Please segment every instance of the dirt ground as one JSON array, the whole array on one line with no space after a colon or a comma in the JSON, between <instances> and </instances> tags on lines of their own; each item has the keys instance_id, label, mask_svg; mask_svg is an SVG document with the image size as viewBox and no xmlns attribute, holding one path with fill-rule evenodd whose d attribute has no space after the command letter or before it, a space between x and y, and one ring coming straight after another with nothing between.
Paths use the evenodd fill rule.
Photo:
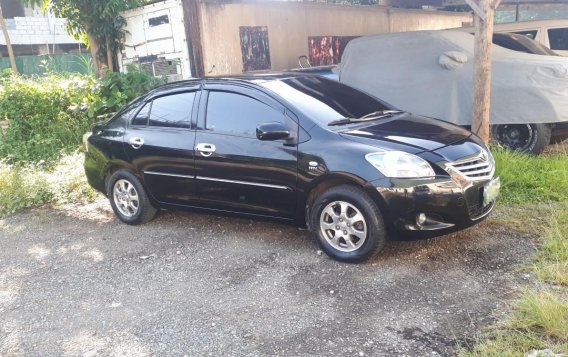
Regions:
<instances>
[{"instance_id":1,"label":"dirt ground","mask_svg":"<svg viewBox=\"0 0 568 357\"><path fill-rule=\"evenodd\" d=\"M133 227L122 224L113 217L105 200L91 205L36 209L0 220L0 356L137 356L141 355L176 356L415 356L452 355L458 346L469 343L474 335L501 315L526 277L516 266L529 260L533 250L534 237L486 222L460 233L423 241L392 241L379 257L365 264L351 265L337 262L318 252L308 233L288 225L186 212L163 212L153 221L143 226Z\"/></svg>"}]
</instances>

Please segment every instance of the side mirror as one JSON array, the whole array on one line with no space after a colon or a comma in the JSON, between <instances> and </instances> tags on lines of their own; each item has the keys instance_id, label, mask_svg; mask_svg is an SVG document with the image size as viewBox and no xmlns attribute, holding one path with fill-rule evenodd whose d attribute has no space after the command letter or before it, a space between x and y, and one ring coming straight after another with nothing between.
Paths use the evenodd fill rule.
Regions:
<instances>
[{"instance_id":1,"label":"side mirror","mask_svg":"<svg viewBox=\"0 0 568 357\"><path fill-rule=\"evenodd\" d=\"M286 139L290 137L290 132L287 127L283 124L279 122L271 122L269 123L262 123L257 126L256 131L256 135L259 140L266 141L271 141L275 140Z\"/></svg>"}]
</instances>

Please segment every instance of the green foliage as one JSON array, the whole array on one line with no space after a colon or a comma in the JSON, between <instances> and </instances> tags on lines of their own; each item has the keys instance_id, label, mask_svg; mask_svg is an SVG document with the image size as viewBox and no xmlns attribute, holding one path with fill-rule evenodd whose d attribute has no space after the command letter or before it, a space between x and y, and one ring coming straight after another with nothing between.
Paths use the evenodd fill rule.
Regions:
<instances>
[{"instance_id":1,"label":"green foliage","mask_svg":"<svg viewBox=\"0 0 568 357\"><path fill-rule=\"evenodd\" d=\"M79 151L69 155L64 156L57 162L50 167L41 163L15 166L0 161L0 217L8 215L29 207L50 203L89 202L96 198L96 193L87 183L82 166L83 156Z\"/></svg>"},{"instance_id":2,"label":"green foliage","mask_svg":"<svg viewBox=\"0 0 568 357\"><path fill-rule=\"evenodd\" d=\"M13 163L56 159L62 154L71 152L81 145L82 135L87 132L93 123L110 114L117 111L129 101L164 81L130 66L128 74L112 73L106 77L98 80L88 76L77 75L69 76L52 74L29 78L21 76L12 76L0 78L0 121L7 121L7 128L0 130L0 157Z\"/></svg>"},{"instance_id":3,"label":"green foliage","mask_svg":"<svg viewBox=\"0 0 568 357\"><path fill-rule=\"evenodd\" d=\"M100 94L104 101L103 106L98 109L108 112L114 112L121 108L130 101L143 93L145 93L157 86L165 83L165 78L157 78L144 71L139 69L133 65L129 65L127 69L127 73L122 73L110 72L100 80Z\"/></svg>"},{"instance_id":4,"label":"green foliage","mask_svg":"<svg viewBox=\"0 0 568 357\"><path fill-rule=\"evenodd\" d=\"M80 76L63 77L55 75L49 75L44 77L27 78L19 76L13 76L1 79L0 100L0 120L8 120L8 127L0 132L0 157L6 158L12 162L21 161L35 161L52 159L58 156L60 151L75 147L80 144L81 139L78 133L87 131L94 119L94 113L87 115L82 112L68 110L75 103L85 103L88 107L97 100L98 84L92 77Z\"/></svg>"},{"instance_id":5,"label":"green foliage","mask_svg":"<svg viewBox=\"0 0 568 357\"><path fill-rule=\"evenodd\" d=\"M548 282L560 285L568 286L568 223L568 203L563 203L557 208L552 216L549 226L544 237L544 242L537 253L533 269L538 279Z\"/></svg>"},{"instance_id":6,"label":"green foliage","mask_svg":"<svg viewBox=\"0 0 568 357\"><path fill-rule=\"evenodd\" d=\"M501 194L499 200L504 203L519 204L555 201L556 202L568 200L568 152L564 151L560 151L553 154L534 156L497 148L492 150L494 156L496 161L497 175L500 176L502 184L501 189Z\"/></svg>"},{"instance_id":7,"label":"green foliage","mask_svg":"<svg viewBox=\"0 0 568 357\"><path fill-rule=\"evenodd\" d=\"M24 208L45 203L50 201L52 197L50 193L46 188L47 187L45 179L41 176L34 175L37 170L38 166L24 168L12 166L0 161L0 217L14 213Z\"/></svg>"}]
</instances>

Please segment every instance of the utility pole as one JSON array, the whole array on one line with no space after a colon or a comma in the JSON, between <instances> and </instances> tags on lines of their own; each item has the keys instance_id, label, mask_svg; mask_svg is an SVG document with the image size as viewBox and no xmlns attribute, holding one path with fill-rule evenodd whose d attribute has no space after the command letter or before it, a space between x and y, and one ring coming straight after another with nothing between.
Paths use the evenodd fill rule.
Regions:
<instances>
[{"instance_id":1,"label":"utility pole","mask_svg":"<svg viewBox=\"0 0 568 357\"><path fill-rule=\"evenodd\" d=\"M472 131L478 135L486 144L489 142L490 102L491 78L491 64L492 42L494 18L495 11L502 0L464 0L472 9L474 13L475 36L474 55L473 101L472 120Z\"/></svg>"},{"instance_id":2,"label":"utility pole","mask_svg":"<svg viewBox=\"0 0 568 357\"><path fill-rule=\"evenodd\" d=\"M3 34L5 39L6 45L8 51L9 59L13 73L18 73L17 67L16 65L15 58L9 35L5 21L2 10L1 5L0 6L0 26L2 29Z\"/></svg>"}]
</instances>

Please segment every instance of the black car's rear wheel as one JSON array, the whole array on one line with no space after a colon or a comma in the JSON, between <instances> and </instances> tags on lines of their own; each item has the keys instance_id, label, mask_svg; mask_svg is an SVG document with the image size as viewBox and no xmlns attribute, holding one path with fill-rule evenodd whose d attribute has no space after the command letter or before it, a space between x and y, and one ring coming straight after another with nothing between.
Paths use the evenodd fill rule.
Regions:
<instances>
[{"instance_id":1,"label":"black car's rear wheel","mask_svg":"<svg viewBox=\"0 0 568 357\"><path fill-rule=\"evenodd\" d=\"M491 137L503 146L512 150L534 154L536 155L542 152L546 146L550 143L551 133L551 127L547 124L501 124L491 126Z\"/></svg>"},{"instance_id":2,"label":"black car's rear wheel","mask_svg":"<svg viewBox=\"0 0 568 357\"><path fill-rule=\"evenodd\" d=\"M135 225L148 222L156 215L157 209L151 205L143 186L138 178L130 172L125 170L119 170L112 175L108 181L107 191L111 206L114 212L119 219L125 223Z\"/></svg>"},{"instance_id":3,"label":"black car's rear wheel","mask_svg":"<svg viewBox=\"0 0 568 357\"><path fill-rule=\"evenodd\" d=\"M372 199L360 188L350 185L343 185L330 188L316 199L311 209L311 220L310 224L314 237L321 249L334 259L347 262L358 262L368 259L378 253L383 247L386 241L386 233L380 210Z\"/></svg>"}]
</instances>

